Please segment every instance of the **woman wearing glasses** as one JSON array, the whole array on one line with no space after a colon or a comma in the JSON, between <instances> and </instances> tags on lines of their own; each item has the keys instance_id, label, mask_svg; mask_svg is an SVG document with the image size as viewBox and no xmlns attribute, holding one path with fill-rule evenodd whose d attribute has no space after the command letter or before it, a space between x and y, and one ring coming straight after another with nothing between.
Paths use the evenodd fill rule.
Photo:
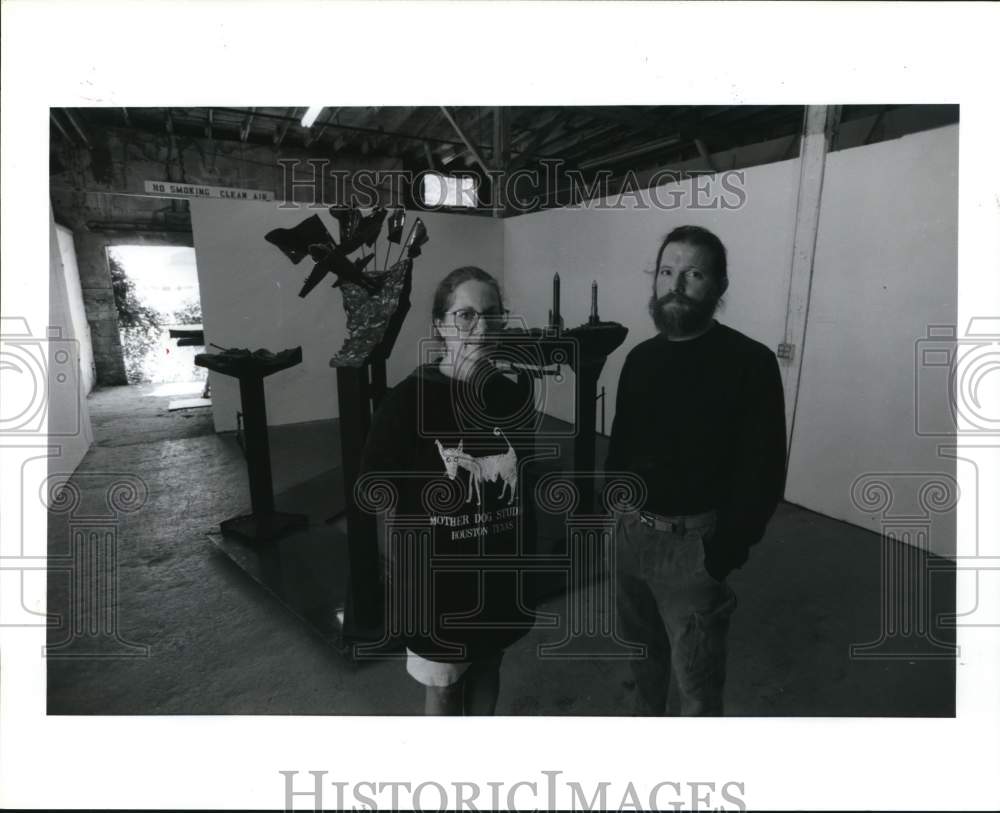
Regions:
<instances>
[{"instance_id":1,"label":"woman wearing glasses","mask_svg":"<svg viewBox=\"0 0 1000 813\"><path fill-rule=\"evenodd\" d=\"M440 342L441 358L422 366L387 394L374 419L362 462L362 473L392 481L398 497L391 513L379 518L380 535L389 567L387 582L387 629L407 646L407 672L425 687L425 714L493 714L498 697L500 663L504 649L528 632L532 623L525 574L518 571L517 560L527 552L524 510L524 465L531 453L534 404L532 388L505 377L489 361L507 319L498 282L481 268L463 267L448 274L437 287L432 306L433 330Z\"/></svg>"}]
</instances>

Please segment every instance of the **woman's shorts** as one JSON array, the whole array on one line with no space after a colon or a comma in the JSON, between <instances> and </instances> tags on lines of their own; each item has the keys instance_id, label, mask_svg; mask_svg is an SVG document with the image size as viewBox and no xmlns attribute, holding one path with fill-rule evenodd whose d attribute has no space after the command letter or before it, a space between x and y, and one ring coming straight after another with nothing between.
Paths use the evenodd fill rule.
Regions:
<instances>
[{"instance_id":1,"label":"woman's shorts","mask_svg":"<svg viewBox=\"0 0 1000 813\"><path fill-rule=\"evenodd\" d=\"M427 659L407 648L407 672L420 683L426 686L439 687L446 687L454 685L459 682L467 670L474 665L485 668L492 668L499 667L503 652L473 661L458 661L440 662Z\"/></svg>"}]
</instances>

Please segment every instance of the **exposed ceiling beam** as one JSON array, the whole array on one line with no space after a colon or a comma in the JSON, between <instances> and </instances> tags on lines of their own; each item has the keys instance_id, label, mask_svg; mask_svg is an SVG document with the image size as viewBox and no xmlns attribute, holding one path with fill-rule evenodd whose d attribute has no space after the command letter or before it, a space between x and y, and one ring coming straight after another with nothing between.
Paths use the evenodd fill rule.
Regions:
<instances>
[{"instance_id":1,"label":"exposed ceiling beam","mask_svg":"<svg viewBox=\"0 0 1000 813\"><path fill-rule=\"evenodd\" d=\"M554 128L560 120L564 121L568 120L568 116L564 108L556 108L547 112L538 120L526 121L527 116L523 111L516 115L512 111L510 116L511 140L512 148L520 141L527 143L539 141L546 136L552 134Z\"/></svg>"},{"instance_id":2,"label":"exposed ceiling beam","mask_svg":"<svg viewBox=\"0 0 1000 813\"><path fill-rule=\"evenodd\" d=\"M547 150L559 153L559 158L579 153L582 148L591 147L595 142L599 144L609 140L616 140L620 144L623 139L621 132L621 124L610 124L602 127L592 128L582 128L575 130L563 137L545 142L544 146ZM572 139L563 146L552 146L564 144L567 138Z\"/></svg>"},{"instance_id":3,"label":"exposed ceiling beam","mask_svg":"<svg viewBox=\"0 0 1000 813\"><path fill-rule=\"evenodd\" d=\"M829 106L828 126L828 151L832 151L837 149L839 145L840 130L843 108L841 105Z\"/></svg>"},{"instance_id":4,"label":"exposed ceiling beam","mask_svg":"<svg viewBox=\"0 0 1000 813\"><path fill-rule=\"evenodd\" d=\"M578 166L579 162L587 160L592 156L615 151L620 151L631 145L623 136L620 131L616 130L611 132L604 132L600 136L589 140L578 148L576 144L570 144L561 151L560 157L567 165Z\"/></svg>"},{"instance_id":5,"label":"exposed ceiling beam","mask_svg":"<svg viewBox=\"0 0 1000 813\"><path fill-rule=\"evenodd\" d=\"M442 114L438 107L432 108L414 108L414 116L427 110L428 114L418 128L411 134L416 137L421 136L433 126L437 124ZM398 135L399 137L406 138L410 137L404 129ZM421 143L429 145L433 139L428 139L424 138ZM403 124L403 128L412 123L412 118Z\"/></svg>"},{"instance_id":6,"label":"exposed ceiling beam","mask_svg":"<svg viewBox=\"0 0 1000 813\"><path fill-rule=\"evenodd\" d=\"M540 125L533 129L526 129L514 136L513 143L527 135L527 139L518 146L512 148L512 153L518 156L511 166L511 170L516 170L526 165L532 160L544 157L535 155L535 151L541 147L546 140L561 137L572 118L572 114L568 114L564 110L559 109Z\"/></svg>"},{"instance_id":7,"label":"exposed ceiling beam","mask_svg":"<svg viewBox=\"0 0 1000 813\"><path fill-rule=\"evenodd\" d=\"M54 110L50 109L50 119L62 136L65 141L71 145L74 143L72 138L69 135L66 130L56 118Z\"/></svg>"},{"instance_id":8,"label":"exposed ceiling beam","mask_svg":"<svg viewBox=\"0 0 1000 813\"><path fill-rule=\"evenodd\" d=\"M505 173L509 171L510 159L510 119L509 112L506 108L498 106L493 109L493 162L496 169ZM494 182L494 217L499 218L503 217L507 208L505 194L502 182Z\"/></svg>"},{"instance_id":9,"label":"exposed ceiling beam","mask_svg":"<svg viewBox=\"0 0 1000 813\"><path fill-rule=\"evenodd\" d=\"M173 160L179 153L174 132L174 125L171 108L166 108L165 117L165 127L168 134L170 148L168 153L166 166L167 180L173 180L171 164ZM177 202L171 200L171 206L176 208ZM183 181L183 170L181 179Z\"/></svg>"},{"instance_id":10,"label":"exposed ceiling beam","mask_svg":"<svg viewBox=\"0 0 1000 813\"><path fill-rule=\"evenodd\" d=\"M510 160L510 118L508 109L503 107L494 107L493 112L493 161L496 168L506 171Z\"/></svg>"},{"instance_id":11,"label":"exposed ceiling beam","mask_svg":"<svg viewBox=\"0 0 1000 813\"><path fill-rule=\"evenodd\" d=\"M399 107L395 108L381 108L382 114L375 127L385 135L376 139L374 146L379 151L394 155L405 149L398 138L389 134L402 128L412 119L414 108L410 107Z\"/></svg>"},{"instance_id":12,"label":"exposed ceiling beam","mask_svg":"<svg viewBox=\"0 0 1000 813\"><path fill-rule=\"evenodd\" d=\"M636 129L656 132L660 132L669 127L669 123L665 121L661 114L655 118L641 108L628 106L620 107L590 107L580 110L588 115L610 121Z\"/></svg>"},{"instance_id":13,"label":"exposed ceiling beam","mask_svg":"<svg viewBox=\"0 0 1000 813\"><path fill-rule=\"evenodd\" d=\"M469 151L486 174L489 174L490 168L473 145L467 134L461 127L451 111L447 107L441 106L441 110L467 149Z\"/></svg>"},{"instance_id":14,"label":"exposed ceiling beam","mask_svg":"<svg viewBox=\"0 0 1000 813\"><path fill-rule=\"evenodd\" d=\"M255 112L256 112L256 107L251 107L250 112L240 129L240 142L246 142L249 135Z\"/></svg>"},{"instance_id":15,"label":"exposed ceiling beam","mask_svg":"<svg viewBox=\"0 0 1000 813\"><path fill-rule=\"evenodd\" d=\"M468 147L464 147L459 144L453 144L442 152L441 157L441 162L446 167L461 158L466 166L474 163L475 159L471 157L469 152ZM469 133L479 130L481 135L480 125L482 118L482 108L474 108L475 112L475 116L474 120L466 124L465 130ZM484 149L481 139L478 143L478 149ZM451 111L457 120L458 114L456 110ZM472 111L473 108L466 108ZM490 146L485 149L493 148Z\"/></svg>"},{"instance_id":16,"label":"exposed ceiling beam","mask_svg":"<svg viewBox=\"0 0 1000 813\"><path fill-rule=\"evenodd\" d=\"M560 149L556 145L563 145L568 140L584 138L591 136L602 135L615 129L619 125L607 125L596 130L590 122L574 123L576 117L573 113L565 124L565 128L559 128L562 132L549 133L547 138L542 141L538 149L547 151Z\"/></svg>"},{"instance_id":17,"label":"exposed ceiling beam","mask_svg":"<svg viewBox=\"0 0 1000 813\"><path fill-rule=\"evenodd\" d=\"M617 153L596 157L579 162L579 167L584 170L604 164L619 162L643 155L653 151L670 147L681 142L680 136L675 135L645 143Z\"/></svg>"},{"instance_id":18,"label":"exposed ceiling beam","mask_svg":"<svg viewBox=\"0 0 1000 813\"><path fill-rule=\"evenodd\" d=\"M456 161L464 157L469 153L467 148L456 149L455 147L448 147L442 152L441 162L444 167L447 167Z\"/></svg>"},{"instance_id":19,"label":"exposed ceiling beam","mask_svg":"<svg viewBox=\"0 0 1000 813\"><path fill-rule=\"evenodd\" d=\"M339 113L342 107L331 107L327 115L326 120L317 131L313 132L311 128L308 128L304 140L304 145L307 147L314 143L318 143L323 136L327 128L332 124Z\"/></svg>"},{"instance_id":20,"label":"exposed ceiling beam","mask_svg":"<svg viewBox=\"0 0 1000 813\"><path fill-rule=\"evenodd\" d=\"M292 121L287 121L278 125L275 130L273 143L276 148L280 146L286 135L291 125ZM298 109L299 108L291 107L286 109L286 116L293 118Z\"/></svg>"},{"instance_id":21,"label":"exposed ceiling beam","mask_svg":"<svg viewBox=\"0 0 1000 813\"><path fill-rule=\"evenodd\" d=\"M713 160L710 153L702 139L698 138L694 138L694 143L700 155L710 170L714 172L719 171Z\"/></svg>"},{"instance_id":22,"label":"exposed ceiling beam","mask_svg":"<svg viewBox=\"0 0 1000 813\"><path fill-rule=\"evenodd\" d=\"M445 145L439 149L439 159L442 166L446 168L458 162L466 166L476 163L476 159L471 154L467 148L459 145Z\"/></svg>"},{"instance_id":23,"label":"exposed ceiling beam","mask_svg":"<svg viewBox=\"0 0 1000 813\"><path fill-rule=\"evenodd\" d=\"M426 141L422 143L423 151L426 162L427 160L428 168L432 171L436 171L436 166L433 154L429 144Z\"/></svg>"},{"instance_id":24,"label":"exposed ceiling beam","mask_svg":"<svg viewBox=\"0 0 1000 813\"><path fill-rule=\"evenodd\" d=\"M359 127L332 121L328 121L323 124L323 129L327 128L372 135L383 137L390 136L417 142L425 140L433 144L444 145L452 145L462 143L452 139L440 138L428 135L416 135L409 133L381 131L371 128ZM255 114L256 118L263 118L283 121L288 119L285 115L266 113L259 110ZM214 108L221 112L244 113L240 108ZM480 148L488 148L488 145L476 145Z\"/></svg>"},{"instance_id":25,"label":"exposed ceiling beam","mask_svg":"<svg viewBox=\"0 0 1000 813\"><path fill-rule=\"evenodd\" d=\"M874 118L870 127L862 140L862 145L867 145L870 143L871 139L879 125L882 121L887 111L888 107L883 107Z\"/></svg>"},{"instance_id":26,"label":"exposed ceiling beam","mask_svg":"<svg viewBox=\"0 0 1000 813\"><path fill-rule=\"evenodd\" d=\"M84 131L69 109L63 108L64 114L88 150L92 149L92 146Z\"/></svg>"}]
</instances>

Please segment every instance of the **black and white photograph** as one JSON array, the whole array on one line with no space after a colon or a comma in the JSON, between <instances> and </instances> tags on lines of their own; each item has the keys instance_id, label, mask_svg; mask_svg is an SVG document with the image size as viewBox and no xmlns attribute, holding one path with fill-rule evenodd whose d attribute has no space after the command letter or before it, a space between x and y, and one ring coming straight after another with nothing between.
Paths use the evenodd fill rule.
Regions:
<instances>
[{"instance_id":1,"label":"black and white photograph","mask_svg":"<svg viewBox=\"0 0 1000 813\"><path fill-rule=\"evenodd\" d=\"M955 458L936 453L952 417L930 360L971 339L934 331L956 322L958 107L945 105L737 106L53 108L50 112L54 262L61 266L66 299L51 303L80 327L80 434L91 442L76 468L49 479L49 609L62 620L48 629L49 714L422 714L860 716L953 717L955 706ZM94 533L77 524L106 504L116 533ZM75 590L82 578L105 588L86 601ZM290 664L311 666L289 682Z\"/></svg>"},{"instance_id":2,"label":"black and white photograph","mask_svg":"<svg viewBox=\"0 0 1000 813\"><path fill-rule=\"evenodd\" d=\"M966 147L991 141L983 102L934 84L919 92L908 65L869 89L850 65L826 65L816 83L765 73L756 92L719 90L747 80L693 65L673 92L661 56L579 68L584 51L567 56L562 86L549 56L538 59L546 93L503 78L536 75L521 50L545 50L541 39L495 49L492 75L471 59L483 44L449 33L453 69L441 55L390 57L375 26L381 6L394 43L416 33L421 3L246 5L246 39L228 28L234 5L204 3L228 76L198 69L199 52L148 27L115 58L65 64L75 80L47 79L27 114L4 104L3 557L4 715L75 754L91 729L107 739L108 758L132 741L117 788L96 790L96 769L69 769L89 790L38 793L39 806L226 807L397 809L711 809L880 807L921 796L905 775L861 755L881 753L916 770L905 748L952 741L982 783L997 746L958 746L960 725L996 731L995 700L973 715L978 690L995 683L996 656L983 649L1000 623L994 494L1000 417L996 275L997 193L992 155ZM500 42L521 5L556 20L570 4L475 3L469 13ZM849 762L869 791L801 794L815 739L831 785ZM19 206L9 134L23 125L36 143L29 206ZM698 4L621 4L633 22L666 23L666 10L708 21ZM268 19L294 22L295 70L268 43ZM152 769L178 782L143 801L124 794ZM794 35L797 57L831 45L818 29ZM947 809L953 794L943 781L922 790L929 809ZM34 746L12 760L6 738L3 776L26 775ZM161 738L170 760L144 766L141 754ZM997 793L986 787L959 806L988 809ZM5 23L38 17L15 2L5 7ZM730 4L742 19L782 4ZM209 778L217 754L232 802ZM425 4L443 24L456 5ZM32 807L24 785L4 798ZM31 666L12 678L12 651ZM578 4L597 22L605 4ZM972 296L971 274L993 280ZM983 57L971 50L958 77Z\"/></svg>"}]
</instances>

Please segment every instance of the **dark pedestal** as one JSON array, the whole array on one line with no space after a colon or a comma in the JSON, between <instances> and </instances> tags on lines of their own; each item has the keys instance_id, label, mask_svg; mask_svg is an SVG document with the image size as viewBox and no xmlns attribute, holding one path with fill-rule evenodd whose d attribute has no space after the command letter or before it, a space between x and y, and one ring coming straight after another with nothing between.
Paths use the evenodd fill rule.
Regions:
<instances>
[{"instance_id":1,"label":"dark pedestal","mask_svg":"<svg viewBox=\"0 0 1000 813\"><path fill-rule=\"evenodd\" d=\"M503 334L510 340L520 344L537 343L537 357L543 365L568 364L576 375L577 418L573 448L573 469L580 474L580 514L591 514L594 509L596 423L598 382L608 356L623 343L629 331L620 323L595 321L569 330L554 327L526 330L512 329Z\"/></svg>"},{"instance_id":2,"label":"dark pedestal","mask_svg":"<svg viewBox=\"0 0 1000 813\"><path fill-rule=\"evenodd\" d=\"M252 513L228 519L221 524L223 533L231 533L252 541L263 542L273 541L291 530L307 527L308 519L304 515L275 512L263 379L276 372L301 363L301 348L281 354L264 356L259 354L239 353L199 354L195 360L196 365L237 378L240 384L241 406L243 417L244 439Z\"/></svg>"},{"instance_id":3,"label":"dark pedestal","mask_svg":"<svg viewBox=\"0 0 1000 813\"><path fill-rule=\"evenodd\" d=\"M578 406L578 423L574 440L573 465L575 471L586 474L596 471L595 447L596 443L596 403L598 382L606 357L597 359L582 359L576 371ZM580 484L580 513L588 514L593 512L594 502L594 480L585 477Z\"/></svg>"},{"instance_id":4,"label":"dark pedestal","mask_svg":"<svg viewBox=\"0 0 1000 813\"><path fill-rule=\"evenodd\" d=\"M238 516L223 521L220 526L223 534L235 535L251 541L271 541L285 535L291 531L306 528L309 520L304 515L284 513L275 511L256 511L252 513Z\"/></svg>"},{"instance_id":5,"label":"dark pedestal","mask_svg":"<svg viewBox=\"0 0 1000 813\"><path fill-rule=\"evenodd\" d=\"M371 365L373 382L369 383L369 367L337 367L337 381L341 436L343 480L345 488L345 507L349 563L343 621L343 635L345 642L379 639L383 625L381 595L376 588L380 577L375 517L360 510L353 496L353 487L359 477L362 451L371 426L373 394L379 389L379 401L384 393L384 360L381 360L381 375L375 373L376 364Z\"/></svg>"},{"instance_id":6,"label":"dark pedestal","mask_svg":"<svg viewBox=\"0 0 1000 813\"><path fill-rule=\"evenodd\" d=\"M292 532L278 545L255 545L238 538L221 534L211 534L210 539L225 556L278 600L286 608L300 618L325 642L346 654L342 633L342 612L345 585L342 577L348 565L345 537L333 528L320 524L309 528Z\"/></svg>"}]
</instances>

